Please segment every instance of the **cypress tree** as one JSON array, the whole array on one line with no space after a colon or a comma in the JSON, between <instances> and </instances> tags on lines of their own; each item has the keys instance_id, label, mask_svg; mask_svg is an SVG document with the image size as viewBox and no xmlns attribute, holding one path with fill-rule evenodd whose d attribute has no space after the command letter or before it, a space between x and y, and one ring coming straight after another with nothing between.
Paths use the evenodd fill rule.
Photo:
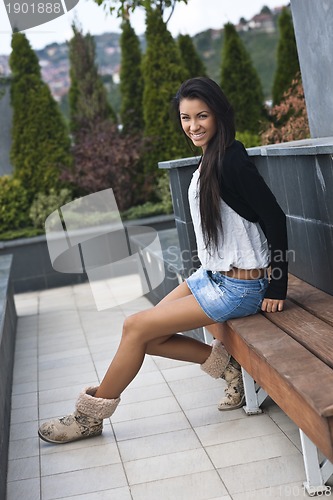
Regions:
<instances>
[{"instance_id":1,"label":"cypress tree","mask_svg":"<svg viewBox=\"0 0 333 500\"><path fill-rule=\"evenodd\" d=\"M144 134L149 140L149 150L145 156L145 174L152 174L155 178L160 172L157 166L157 162L184 156L189 156L189 152L185 146L185 141L170 118L170 103L181 83L187 77L182 67L177 46L162 17L162 9L149 7L146 11L146 34L147 48L143 60L143 73L144 89L143 98L144 120Z\"/></svg>"},{"instance_id":2,"label":"cypress tree","mask_svg":"<svg viewBox=\"0 0 333 500\"><path fill-rule=\"evenodd\" d=\"M291 87L292 83L296 76L300 71L295 35L291 14L287 8L283 8L278 20L279 34L279 39L277 51L277 66L273 84L272 94L273 98L273 104L279 104L283 98L283 94Z\"/></svg>"},{"instance_id":3,"label":"cypress tree","mask_svg":"<svg viewBox=\"0 0 333 500\"><path fill-rule=\"evenodd\" d=\"M89 34L85 35L74 25L72 25L74 35L69 44L70 75L71 83L69 94L70 120L70 127L75 140L77 133L85 131L89 132L100 122L110 118L116 123L116 116L111 106L108 101L106 89L101 78L98 73L98 69L95 60L95 43L93 37Z\"/></svg>"},{"instance_id":4,"label":"cypress tree","mask_svg":"<svg viewBox=\"0 0 333 500\"><path fill-rule=\"evenodd\" d=\"M191 78L199 76L206 76L206 69L203 62L200 57L195 48L191 37L188 35L179 35L177 42L178 46L181 56L182 62L187 71L187 78Z\"/></svg>"},{"instance_id":5,"label":"cypress tree","mask_svg":"<svg viewBox=\"0 0 333 500\"><path fill-rule=\"evenodd\" d=\"M140 43L138 38L128 19L124 19L122 23L122 32L120 40L121 52L120 86L121 96L121 117L124 133L142 131L143 119L142 98L143 100L143 85L141 65L141 56Z\"/></svg>"},{"instance_id":6,"label":"cypress tree","mask_svg":"<svg viewBox=\"0 0 333 500\"><path fill-rule=\"evenodd\" d=\"M20 180L27 190L30 202L38 192L48 192L51 188L56 189L61 186L60 177L62 169L70 165L70 142L65 123L59 108L52 96L48 86L43 82L37 57L31 47L29 42L23 33L14 33L12 37L12 52L10 58L10 65L12 73L11 100L13 109L11 160L14 168L14 177Z\"/></svg>"},{"instance_id":7,"label":"cypress tree","mask_svg":"<svg viewBox=\"0 0 333 500\"><path fill-rule=\"evenodd\" d=\"M263 116L263 93L260 80L247 51L234 26L230 22L224 26L224 41L222 53L221 84L223 90L233 106L235 111L236 127L238 132L249 132L253 134L258 134L260 127L260 122Z\"/></svg>"}]
</instances>

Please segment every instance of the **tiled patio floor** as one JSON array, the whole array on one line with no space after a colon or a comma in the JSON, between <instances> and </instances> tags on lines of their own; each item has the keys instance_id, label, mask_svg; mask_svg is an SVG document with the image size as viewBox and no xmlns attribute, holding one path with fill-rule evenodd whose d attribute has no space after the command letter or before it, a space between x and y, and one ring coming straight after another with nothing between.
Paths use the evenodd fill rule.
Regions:
<instances>
[{"instance_id":1,"label":"tiled patio floor","mask_svg":"<svg viewBox=\"0 0 333 500\"><path fill-rule=\"evenodd\" d=\"M139 374L122 396L122 403L110 421L106 421L103 436L66 445L50 445L37 439L37 429L40 422L71 412L78 393L84 385L97 384L102 377L118 345L123 320L129 314L151 306L145 297L98 312L88 284L17 295L15 300L19 317L14 375L7 500L49 500L53 499L82 500L225 500L307 498L301 486L305 477L297 428L275 404L267 404L262 415L247 417L242 409L229 412L219 412L216 405L223 394L223 381L211 379L195 365L158 358L147 357ZM131 286L131 277L124 277L114 287L114 304Z\"/></svg>"}]
</instances>

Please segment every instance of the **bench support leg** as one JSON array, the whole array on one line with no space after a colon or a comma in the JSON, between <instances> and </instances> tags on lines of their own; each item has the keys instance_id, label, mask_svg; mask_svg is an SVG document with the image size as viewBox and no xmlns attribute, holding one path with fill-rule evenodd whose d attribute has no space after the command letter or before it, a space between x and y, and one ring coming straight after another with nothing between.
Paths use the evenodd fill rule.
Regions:
<instances>
[{"instance_id":1,"label":"bench support leg","mask_svg":"<svg viewBox=\"0 0 333 500\"><path fill-rule=\"evenodd\" d=\"M303 483L305 489L310 496L316 495L331 491L330 487L325 485L326 482L333 473L333 464L326 459L320 464L319 460L317 447L313 443L304 433L300 428L300 435L303 453L303 457L307 481Z\"/></svg>"},{"instance_id":2,"label":"bench support leg","mask_svg":"<svg viewBox=\"0 0 333 500\"><path fill-rule=\"evenodd\" d=\"M262 413L260 406L264 400L267 396L267 394L261 387L257 388L254 380L242 367L242 372L246 404L243 408L245 412L249 415L258 414Z\"/></svg>"}]
</instances>

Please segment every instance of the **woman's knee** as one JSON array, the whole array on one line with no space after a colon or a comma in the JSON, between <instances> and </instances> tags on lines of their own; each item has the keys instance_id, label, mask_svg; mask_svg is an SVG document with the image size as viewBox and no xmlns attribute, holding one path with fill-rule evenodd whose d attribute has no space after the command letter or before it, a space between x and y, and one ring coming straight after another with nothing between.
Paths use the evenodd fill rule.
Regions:
<instances>
[{"instance_id":1,"label":"woman's knee","mask_svg":"<svg viewBox=\"0 0 333 500\"><path fill-rule=\"evenodd\" d=\"M124 322L123 325L122 335L123 339L144 340L142 337L142 333L144 332L143 323L143 319L141 313L136 313L127 317Z\"/></svg>"}]
</instances>

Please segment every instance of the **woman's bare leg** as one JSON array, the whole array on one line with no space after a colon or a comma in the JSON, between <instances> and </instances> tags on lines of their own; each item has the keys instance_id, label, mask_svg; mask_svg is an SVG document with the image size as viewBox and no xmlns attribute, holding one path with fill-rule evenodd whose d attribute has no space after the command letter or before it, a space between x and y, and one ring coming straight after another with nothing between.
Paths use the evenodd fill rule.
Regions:
<instances>
[{"instance_id":1,"label":"woman's bare leg","mask_svg":"<svg viewBox=\"0 0 333 500\"><path fill-rule=\"evenodd\" d=\"M193 352L195 356L198 348L198 343L201 344L202 342L187 336L180 334L173 334L175 335L165 337L165 339L159 337L158 339L150 341L147 345L146 354L154 355L171 359L176 359L182 361L193 361ZM159 302L156 307L175 300L192 295L192 294L185 281L174 289Z\"/></svg>"},{"instance_id":2,"label":"woman's bare leg","mask_svg":"<svg viewBox=\"0 0 333 500\"><path fill-rule=\"evenodd\" d=\"M183 283L156 306L152 308L133 315L126 319L124 323L122 337L118 350L106 374L95 395L97 397L108 399L118 398L123 391L137 374L147 353L203 364L211 352L211 347L204 343L175 333L197 328L211 324L212 320L205 314L187 287L186 283Z\"/></svg>"}]
</instances>

